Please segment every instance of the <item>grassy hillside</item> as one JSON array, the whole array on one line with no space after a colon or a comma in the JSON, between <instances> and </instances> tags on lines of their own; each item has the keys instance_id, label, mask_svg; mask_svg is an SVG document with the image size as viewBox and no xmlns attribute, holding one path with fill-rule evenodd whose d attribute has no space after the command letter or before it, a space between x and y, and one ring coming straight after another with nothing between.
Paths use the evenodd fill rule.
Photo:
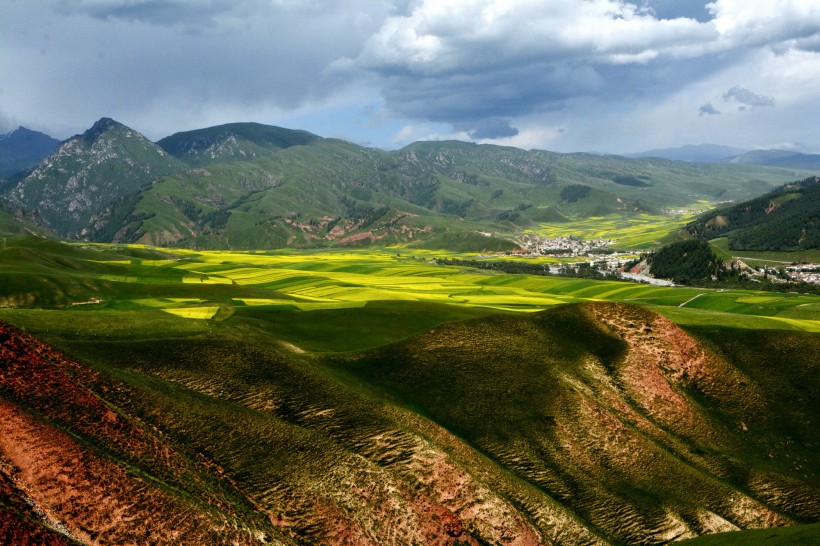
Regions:
<instances>
[{"instance_id":1,"label":"grassy hillside","mask_svg":"<svg viewBox=\"0 0 820 546\"><path fill-rule=\"evenodd\" d=\"M250 160L288 147L307 144L319 137L304 131L296 131L254 123L232 123L203 129L176 133L158 141L157 144L169 153L191 164L204 164L223 161Z\"/></svg>"},{"instance_id":2,"label":"grassy hillside","mask_svg":"<svg viewBox=\"0 0 820 546\"><path fill-rule=\"evenodd\" d=\"M650 217L653 224L677 226L684 222L665 215L665 210L696 207L701 210L716 200L749 195L766 188L786 172L758 170L754 167L695 166L658 160L634 160L520 150L453 142L416 144L391 154L329 139L318 139L284 149L272 148L266 156L249 150L242 161L196 161L200 168L165 178L146 192L136 208L137 219L121 232L121 240L202 248L267 248L285 246L349 246L412 243L431 248L451 248L453 244L472 250L512 248L509 240L527 228L543 234L550 224L563 233L583 231L583 226L574 224L589 218L601 225L602 216L624 225ZM567 188L586 188L584 192L567 198ZM626 238L622 244L647 244Z\"/></svg>"},{"instance_id":3,"label":"grassy hillside","mask_svg":"<svg viewBox=\"0 0 820 546\"><path fill-rule=\"evenodd\" d=\"M820 296L656 287L626 283L500 274L436 264L436 258L476 256L396 247L388 251L236 252L174 250L128 245L68 244L38 238L12 237L0 252L0 318L25 331L2 327L0 346L6 364L0 376L0 408L6 441L0 442L0 503L9 508L0 519L0 536L22 530L36 537L54 527L37 514L47 513L81 543L92 543L97 532L139 542L134 527L114 518L120 509L155 541L175 535L181 543L213 543L500 544L505 543L654 544L721 531L820 521L820 425L817 421ZM39 346L30 333L46 340L60 350Z\"/></svg>"},{"instance_id":4,"label":"grassy hillside","mask_svg":"<svg viewBox=\"0 0 820 546\"><path fill-rule=\"evenodd\" d=\"M689 540L682 543L687 546L810 546L820 542L820 523L816 524L793 526L770 529L728 533L721 533Z\"/></svg>"},{"instance_id":5,"label":"grassy hillside","mask_svg":"<svg viewBox=\"0 0 820 546\"><path fill-rule=\"evenodd\" d=\"M515 239L527 230L578 235L588 223L677 227L694 211L702 211L717 202L750 198L794 177L794 170L746 165L701 165L663 160L558 153L456 142L420 142L390 153L308 133L251 123L237 123L174 134L154 144L113 120L103 119L83 135L69 140L29 176L4 186L8 210L27 210L65 237L88 240L142 243L206 249L385 246L402 242L425 248L461 248L476 251L515 248ZM656 246L659 228L650 235L619 238L618 245Z\"/></svg>"},{"instance_id":6,"label":"grassy hillside","mask_svg":"<svg viewBox=\"0 0 820 546\"><path fill-rule=\"evenodd\" d=\"M788 184L755 199L709 212L686 226L687 232L694 236L709 239L727 236L729 250L766 251L803 251L811 249L820 249L820 178L812 177L801 181Z\"/></svg>"},{"instance_id":7,"label":"grassy hillside","mask_svg":"<svg viewBox=\"0 0 820 546\"><path fill-rule=\"evenodd\" d=\"M8 383L0 388L0 398L38 416L53 416L75 439L63 449L91 449L95 458L86 473L110 503L97 505L55 504L44 481L29 489L40 507L47 507L73 530L95 533L107 507L117 505L108 457L128 462L134 476L160 485L152 506L189 506L187 519L169 518L151 528L155 535L178 532L193 538L202 526L185 523L229 516L242 536L270 541L340 543L352 536L356 544L456 543L555 542L563 544L662 544L672 539L724 530L817 520L818 512L816 393L816 361L804 357L817 351L815 334L738 337L739 330L703 330L689 336L649 310L613 304L558 307L544 313L497 316L447 324L404 341L367 352L317 357L303 349L327 350L328 345L295 347L264 317L235 316L207 322L170 315L163 325L158 312L109 312L105 331L86 311L43 311L27 326L100 374L82 384L117 417L119 431L127 424L161 438L162 459L136 449L140 444L101 437L109 428L85 427L70 417L80 415L45 393L38 397L10 394ZM356 332L332 329L341 317L301 311L340 351L352 348L342 340ZM746 345L750 354L777 349L781 364L776 375L765 371L765 362L744 353L732 360L736 345ZM144 522L156 517L146 499L132 496L130 512ZM378 307L376 313L412 317L413 306ZM347 321L368 315L368 308L347 311ZM132 527L116 525L117 536L127 536ZM41 376L32 374L25 385L42 384ZM213 543L224 543L223 534L212 534ZM411 328L429 329L424 320ZM93 447L107 441L102 454Z\"/></svg>"}]
</instances>

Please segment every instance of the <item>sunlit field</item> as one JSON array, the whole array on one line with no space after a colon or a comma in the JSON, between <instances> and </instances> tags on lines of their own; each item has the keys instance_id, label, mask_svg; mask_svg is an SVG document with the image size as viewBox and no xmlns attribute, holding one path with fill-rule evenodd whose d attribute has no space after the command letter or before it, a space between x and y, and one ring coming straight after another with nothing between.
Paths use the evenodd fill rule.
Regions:
<instances>
[{"instance_id":1,"label":"sunlit field","mask_svg":"<svg viewBox=\"0 0 820 546\"><path fill-rule=\"evenodd\" d=\"M735 250L729 250L729 240L725 237L712 240L710 243L717 254L724 259L737 258L752 266L778 267L794 263L816 263L820 262L820 249L812 249L786 252Z\"/></svg>"},{"instance_id":2,"label":"sunlit field","mask_svg":"<svg viewBox=\"0 0 820 546\"><path fill-rule=\"evenodd\" d=\"M573 235L583 239L592 240L600 238L614 240L613 246L620 249L641 249L653 247L659 245L662 239L675 230L682 227L695 218L695 214L682 214L674 216L663 216L647 214L641 214L633 216L614 215L592 217L567 223L543 223L533 232L541 236L550 238ZM703 204L704 210L709 207Z\"/></svg>"},{"instance_id":3,"label":"sunlit field","mask_svg":"<svg viewBox=\"0 0 820 546\"><path fill-rule=\"evenodd\" d=\"M374 302L412 302L458 306L497 312L534 312L559 304L588 301L616 301L650 306L678 323L745 326L752 328L791 329L820 332L820 297L809 295L677 287L671 288L624 282L503 274L467 268L439 265L436 258L453 257L476 258L472 256L401 249L285 253L168 250L149 249L169 255L167 259L132 259L125 264L119 257L110 261L121 267L124 274L96 273L91 269L81 273L85 277L109 281L112 288L96 300L71 308L89 315L95 311L162 311L176 317L194 321L221 320L244 308L258 312L281 310L306 311L360 308ZM127 286L142 286L150 292L153 284L164 291L163 297L130 297ZM137 249L142 247L117 247L102 245L84 245L100 254L124 248ZM97 258L94 263L107 263Z\"/></svg>"}]
</instances>

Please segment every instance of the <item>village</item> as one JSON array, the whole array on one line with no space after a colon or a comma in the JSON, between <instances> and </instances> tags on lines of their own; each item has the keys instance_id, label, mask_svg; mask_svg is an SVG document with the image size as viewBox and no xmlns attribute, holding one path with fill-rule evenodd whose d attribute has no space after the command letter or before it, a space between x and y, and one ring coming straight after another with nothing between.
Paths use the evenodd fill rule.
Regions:
<instances>
[{"instance_id":1,"label":"village","mask_svg":"<svg viewBox=\"0 0 820 546\"><path fill-rule=\"evenodd\" d=\"M585 240L575 236L568 236L549 238L540 237L535 234L528 233L521 236L518 242L521 246L523 255L528 253L533 256L544 255L569 256L575 257L580 256L590 256L594 254L610 255L614 252L610 247L616 240L609 239Z\"/></svg>"},{"instance_id":2,"label":"village","mask_svg":"<svg viewBox=\"0 0 820 546\"><path fill-rule=\"evenodd\" d=\"M674 285L669 281L645 275L645 271L625 271L623 266L635 258L635 252L615 250L616 240L600 238L589 240L576 236L542 237L532 233L524 233L517 241L522 248L513 254L532 257L546 256L579 258L578 263L585 263L603 273L618 274L622 278L639 282L646 282L657 284ZM813 263L785 265L778 268L753 268L736 259L735 263L751 278L767 278L775 282L802 282L812 284L820 284L820 264ZM559 274L561 268L557 265L550 267L551 274Z\"/></svg>"},{"instance_id":3,"label":"village","mask_svg":"<svg viewBox=\"0 0 820 546\"><path fill-rule=\"evenodd\" d=\"M791 280L804 282L812 284L820 284L820 264L813 263L811 264L800 264L784 267L786 274Z\"/></svg>"}]
</instances>

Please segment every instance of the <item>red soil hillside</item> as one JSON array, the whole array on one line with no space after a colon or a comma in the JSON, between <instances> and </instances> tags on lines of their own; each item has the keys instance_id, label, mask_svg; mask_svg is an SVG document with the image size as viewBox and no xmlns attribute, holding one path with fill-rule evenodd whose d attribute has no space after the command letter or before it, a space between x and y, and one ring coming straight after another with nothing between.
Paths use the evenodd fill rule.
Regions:
<instances>
[{"instance_id":1,"label":"red soil hillside","mask_svg":"<svg viewBox=\"0 0 820 546\"><path fill-rule=\"evenodd\" d=\"M161 436L122 415L99 395L112 387L102 383L99 375L71 361L58 352L16 328L0 322L0 534L3 544L48 543L160 543L239 544L271 543L272 525L248 525L249 518L237 519L238 507L219 492L210 492L219 472L204 461L192 461L176 452Z\"/></svg>"},{"instance_id":2,"label":"red soil hillside","mask_svg":"<svg viewBox=\"0 0 820 546\"><path fill-rule=\"evenodd\" d=\"M102 339L49 338L72 358L13 327L0 323L0 543L167 544L502 545L660 545L720 531L774 527L820 521L820 336L799 332L680 327L649 309L621 304L595 303L560 306L533 314L500 315L446 324L394 344L359 353L315 354L284 349L273 336L233 337L219 332L158 340L132 336Z\"/></svg>"}]
</instances>

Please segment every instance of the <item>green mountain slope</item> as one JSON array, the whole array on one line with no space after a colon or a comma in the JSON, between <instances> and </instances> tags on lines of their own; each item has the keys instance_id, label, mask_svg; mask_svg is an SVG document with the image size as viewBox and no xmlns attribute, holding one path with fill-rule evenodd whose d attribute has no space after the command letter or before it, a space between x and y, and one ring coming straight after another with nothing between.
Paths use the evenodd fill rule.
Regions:
<instances>
[{"instance_id":1,"label":"green mountain slope","mask_svg":"<svg viewBox=\"0 0 820 546\"><path fill-rule=\"evenodd\" d=\"M727 236L729 241L729 248L733 250L755 250L788 251L814 249L820 248L820 178L812 177L801 181L785 185L763 196L729 207L721 208L703 215L695 221L686 226L686 230L693 236L709 239Z\"/></svg>"},{"instance_id":2,"label":"green mountain slope","mask_svg":"<svg viewBox=\"0 0 820 546\"><path fill-rule=\"evenodd\" d=\"M702 166L658 160L629 160L623 158L541 152L455 142L417 143L393 153L364 148L342 141L318 138L285 148L270 144L267 155L251 148L263 140L236 139L237 145L243 143L246 161L229 161L220 156L208 161L195 159L198 168L166 177L146 191L136 209L140 218L123 231L121 240L209 248L251 248L408 243L433 247L455 247L475 250L513 248L508 238L541 222L554 222L611 214L662 213L664 209L688 206L699 200L715 200L752 195L787 177L786 172L747 166ZM567 187L589 187L582 195L566 199ZM182 160L192 155L184 149L174 148Z\"/></svg>"},{"instance_id":3,"label":"green mountain slope","mask_svg":"<svg viewBox=\"0 0 820 546\"><path fill-rule=\"evenodd\" d=\"M19 218L17 218L13 215L4 211L0 210L0 236L6 237L9 236L18 236L26 234L35 234L48 233L48 232L37 226L30 224Z\"/></svg>"},{"instance_id":4,"label":"green mountain slope","mask_svg":"<svg viewBox=\"0 0 820 546\"><path fill-rule=\"evenodd\" d=\"M254 123L232 123L208 128L177 133L159 140L157 144L169 153L191 164L206 164L219 161L251 160L268 155L275 151L293 146L308 144L319 137L305 131L297 131Z\"/></svg>"},{"instance_id":5,"label":"green mountain slope","mask_svg":"<svg viewBox=\"0 0 820 546\"><path fill-rule=\"evenodd\" d=\"M36 214L44 225L70 238L109 239L131 211L139 193L157 177L183 168L179 162L137 132L108 118L103 118L83 134L70 138L9 191L7 198L11 207L30 211Z\"/></svg>"},{"instance_id":6,"label":"green mountain slope","mask_svg":"<svg viewBox=\"0 0 820 546\"><path fill-rule=\"evenodd\" d=\"M363 147L339 140L321 138L309 133L250 123L238 123L174 134L153 145L134 131L111 120L101 120L85 135L71 139L27 177L6 190L7 208L35 210L43 223L66 237L100 241L133 242L203 248L265 248L408 243L421 246L497 250L514 248L513 237L544 222L567 222L607 215L628 217L643 213L664 214L667 209L702 207L704 203L751 197L794 177L793 171L745 165L701 165L657 159L627 159L622 157L555 153L458 142L422 142L391 152Z\"/></svg>"}]
</instances>

